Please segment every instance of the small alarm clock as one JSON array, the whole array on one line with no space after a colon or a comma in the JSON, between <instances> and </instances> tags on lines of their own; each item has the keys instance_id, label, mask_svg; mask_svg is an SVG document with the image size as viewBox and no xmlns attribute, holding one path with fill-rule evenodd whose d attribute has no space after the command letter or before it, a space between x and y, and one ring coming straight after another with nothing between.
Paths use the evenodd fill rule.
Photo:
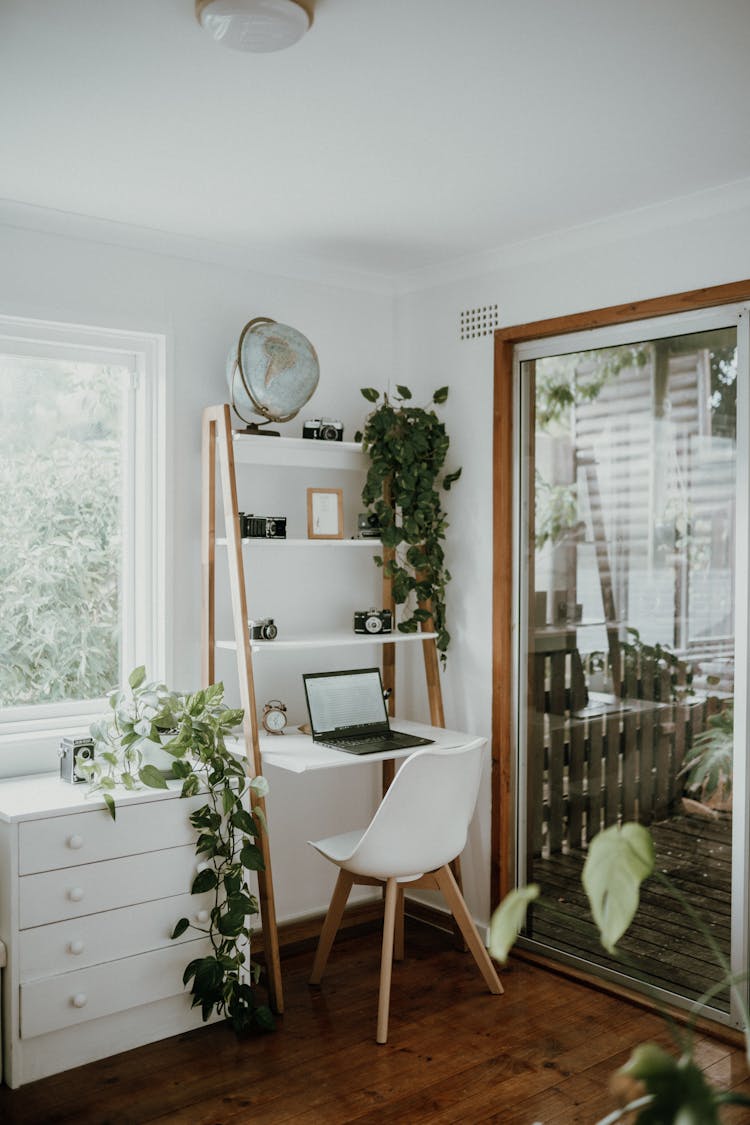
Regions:
<instances>
[{"instance_id":1,"label":"small alarm clock","mask_svg":"<svg viewBox=\"0 0 750 1125\"><path fill-rule=\"evenodd\" d=\"M272 700L266 703L265 702L261 720L263 728L270 734L277 735L282 735L287 724L286 706L279 700Z\"/></svg>"}]
</instances>

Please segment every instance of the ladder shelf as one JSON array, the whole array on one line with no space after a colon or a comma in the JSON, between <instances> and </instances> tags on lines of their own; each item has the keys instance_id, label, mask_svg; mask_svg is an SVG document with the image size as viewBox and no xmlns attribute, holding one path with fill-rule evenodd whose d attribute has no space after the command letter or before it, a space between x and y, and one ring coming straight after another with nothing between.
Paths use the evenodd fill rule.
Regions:
<instances>
[{"instance_id":1,"label":"ladder shelf","mask_svg":"<svg viewBox=\"0 0 750 1125\"><path fill-rule=\"evenodd\" d=\"M431 726L445 727L435 632L425 631L413 634L397 633L360 636L350 634L304 635L263 642L249 640L244 548L279 549L362 549L383 553L385 561L394 554L375 539L313 540L295 539L261 540L241 539L235 464L282 468L317 468L366 471L368 462L360 444L251 436L232 430L230 406L222 404L205 408L202 419L201 612L201 677L204 688L215 682L215 655L218 648L235 652L243 717L243 736L251 770L260 775L262 768L252 655L265 651L328 647L374 643L381 647L383 686L391 691L387 706L392 717L395 713L395 652L398 644L417 641L422 642ZM271 1008L283 1012L283 992L272 873L269 829L258 840L266 870L258 872L259 901ZM226 549L233 639L217 640L215 635L216 547ZM390 579L382 578L382 607L395 612ZM216 538L217 489L221 490L225 537ZM394 776L394 762L383 762L383 783L385 789ZM251 794L252 805L265 809L263 799Z\"/></svg>"}]
</instances>

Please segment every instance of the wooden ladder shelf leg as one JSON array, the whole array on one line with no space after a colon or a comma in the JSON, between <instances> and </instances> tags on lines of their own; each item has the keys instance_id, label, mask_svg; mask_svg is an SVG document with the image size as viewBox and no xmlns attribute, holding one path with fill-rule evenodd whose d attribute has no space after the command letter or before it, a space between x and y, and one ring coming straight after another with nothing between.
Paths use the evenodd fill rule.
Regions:
<instances>
[{"instance_id":1,"label":"wooden ladder shelf leg","mask_svg":"<svg viewBox=\"0 0 750 1125\"><path fill-rule=\"evenodd\" d=\"M243 730L247 755L254 776L262 773L251 650L249 641L247 603L237 500L237 494L230 411L228 404L206 408L203 413L202 488L202 674L204 688L214 682L215 626L215 559L216 463L222 493L228 557L229 581L241 703L244 711ZM258 872L259 901L271 1008L279 1013L283 1011L283 996L279 947L272 874L269 836L265 831L258 840L266 870ZM265 802L253 794L251 800L253 808L260 807L265 814Z\"/></svg>"}]
</instances>

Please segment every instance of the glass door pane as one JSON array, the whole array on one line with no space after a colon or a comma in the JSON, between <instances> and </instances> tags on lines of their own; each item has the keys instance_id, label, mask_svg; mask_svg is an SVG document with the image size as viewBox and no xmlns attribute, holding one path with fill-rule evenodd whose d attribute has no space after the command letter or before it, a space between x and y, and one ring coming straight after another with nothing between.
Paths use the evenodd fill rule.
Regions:
<instances>
[{"instance_id":1,"label":"glass door pane","mask_svg":"<svg viewBox=\"0 0 750 1125\"><path fill-rule=\"evenodd\" d=\"M525 541L526 635L525 747L521 757L525 814L520 845L525 881L541 883L544 904L531 911L526 937L603 973L616 972L684 998L700 997L722 975L704 941L677 901L652 879L644 888L636 921L620 944L621 958L609 958L601 948L579 880L589 841L604 827L633 820L650 827L660 867L699 910L728 959L730 954L736 502L737 330L734 326L523 361L520 371L528 409L525 487L531 515ZM728 1013L729 995L723 990L711 1004Z\"/></svg>"}]
</instances>

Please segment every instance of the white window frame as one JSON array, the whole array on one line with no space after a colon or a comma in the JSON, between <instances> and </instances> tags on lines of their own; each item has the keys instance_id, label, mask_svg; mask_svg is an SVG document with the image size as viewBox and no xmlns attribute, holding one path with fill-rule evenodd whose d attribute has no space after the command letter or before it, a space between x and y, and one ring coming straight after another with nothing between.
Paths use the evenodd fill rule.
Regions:
<instances>
[{"instance_id":1,"label":"white window frame","mask_svg":"<svg viewBox=\"0 0 750 1125\"><path fill-rule=\"evenodd\" d=\"M123 682L133 667L145 663L150 677L167 680L170 672L167 639L171 617L166 576L172 546L166 500L168 459L166 345L164 335L0 316L0 353L52 357L123 366L131 371L127 410L128 430L123 439L125 474L123 503L129 509L123 520L123 620L120 661ZM105 698L0 709L0 778L57 769L57 748L62 734L82 734L107 705Z\"/></svg>"}]
</instances>

